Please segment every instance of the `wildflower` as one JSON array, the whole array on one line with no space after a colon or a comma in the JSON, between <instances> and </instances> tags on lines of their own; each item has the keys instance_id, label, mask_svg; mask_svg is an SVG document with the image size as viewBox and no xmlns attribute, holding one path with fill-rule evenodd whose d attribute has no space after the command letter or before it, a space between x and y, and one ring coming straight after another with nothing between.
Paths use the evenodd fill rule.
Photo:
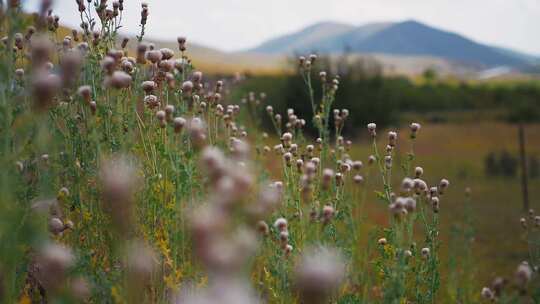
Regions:
<instances>
[{"instance_id":1,"label":"wildflower","mask_svg":"<svg viewBox=\"0 0 540 304\"><path fill-rule=\"evenodd\" d=\"M279 154L284 154L285 152L285 150L282 144L277 144L279 145L275 145L273 148L276 153L276 154L281 155Z\"/></svg>"},{"instance_id":2,"label":"wildflower","mask_svg":"<svg viewBox=\"0 0 540 304\"><path fill-rule=\"evenodd\" d=\"M91 113L94 115L95 114L97 109L97 105L95 101L91 101L89 104L91 111Z\"/></svg>"},{"instance_id":3,"label":"wildflower","mask_svg":"<svg viewBox=\"0 0 540 304\"><path fill-rule=\"evenodd\" d=\"M303 167L304 163L302 159L297 159L296 164L296 165L298 172L301 172Z\"/></svg>"},{"instance_id":4,"label":"wildflower","mask_svg":"<svg viewBox=\"0 0 540 304\"><path fill-rule=\"evenodd\" d=\"M127 157L123 156L104 161L101 166L100 179L102 188L101 195L105 204L104 209L111 214L113 220L113 224L122 231L126 230L131 222L132 210L135 199L134 195L139 183L139 178L131 162Z\"/></svg>"},{"instance_id":5,"label":"wildflower","mask_svg":"<svg viewBox=\"0 0 540 304\"><path fill-rule=\"evenodd\" d=\"M321 247L317 248L307 249L304 254L299 263L296 267L294 276L295 286L299 293L302 303L326 303L328 298L339 286L344 278L345 266L340 256L335 250L327 248Z\"/></svg>"},{"instance_id":6,"label":"wildflower","mask_svg":"<svg viewBox=\"0 0 540 304\"><path fill-rule=\"evenodd\" d=\"M25 73L24 69L20 68L19 68L15 70L15 74L18 79L21 80L23 79Z\"/></svg>"},{"instance_id":7,"label":"wildflower","mask_svg":"<svg viewBox=\"0 0 540 304\"><path fill-rule=\"evenodd\" d=\"M65 281L68 274L69 269L74 266L75 259L70 249L64 246L51 243L49 243L40 249L37 255L36 260L38 267L38 272L36 275L40 282L48 291L53 292L59 289Z\"/></svg>"},{"instance_id":8,"label":"wildflower","mask_svg":"<svg viewBox=\"0 0 540 304\"><path fill-rule=\"evenodd\" d=\"M411 251L410 250L406 250L403 252L405 257L408 258L412 257L413 256Z\"/></svg>"},{"instance_id":9,"label":"wildflower","mask_svg":"<svg viewBox=\"0 0 540 304\"><path fill-rule=\"evenodd\" d=\"M414 180L410 179L412 178L405 177L402 182L401 187L404 192L409 192L413 189L414 185Z\"/></svg>"},{"instance_id":10,"label":"wildflower","mask_svg":"<svg viewBox=\"0 0 540 304\"><path fill-rule=\"evenodd\" d=\"M102 60L100 64L103 71L107 73L105 74L111 75L113 74L116 64L116 62L114 58L110 56L105 56Z\"/></svg>"},{"instance_id":11,"label":"wildflower","mask_svg":"<svg viewBox=\"0 0 540 304\"><path fill-rule=\"evenodd\" d=\"M428 186L427 186L426 182L419 178L415 178L413 181L414 183L414 187L416 194L421 194L427 191Z\"/></svg>"},{"instance_id":12,"label":"wildflower","mask_svg":"<svg viewBox=\"0 0 540 304\"><path fill-rule=\"evenodd\" d=\"M173 114L174 114L175 108L173 105L172 105L170 104L165 107L165 111L167 120L173 120L171 119Z\"/></svg>"},{"instance_id":13,"label":"wildflower","mask_svg":"<svg viewBox=\"0 0 540 304\"><path fill-rule=\"evenodd\" d=\"M182 85L182 91L187 94L191 94L192 91L194 86L192 81L185 81Z\"/></svg>"},{"instance_id":14,"label":"wildflower","mask_svg":"<svg viewBox=\"0 0 540 304\"><path fill-rule=\"evenodd\" d=\"M269 231L269 228L265 221L260 221L258 222L257 223L257 230L260 234L264 235L268 235Z\"/></svg>"},{"instance_id":15,"label":"wildflower","mask_svg":"<svg viewBox=\"0 0 540 304\"><path fill-rule=\"evenodd\" d=\"M281 140L282 138L282 140L284 144L284 146L289 146L292 139L292 134L288 132L287 132L283 134Z\"/></svg>"},{"instance_id":16,"label":"wildflower","mask_svg":"<svg viewBox=\"0 0 540 304\"><path fill-rule=\"evenodd\" d=\"M372 137L375 137L376 135L376 124L374 123L369 123L367 126L368 130Z\"/></svg>"},{"instance_id":17,"label":"wildflower","mask_svg":"<svg viewBox=\"0 0 540 304\"><path fill-rule=\"evenodd\" d=\"M540 227L540 215L539 217L538 215L534 217L535 226L538 227Z\"/></svg>"},{"instance_id":18,"label":"wildflower","mask_svg":"<svg viewBox=\"0 0 540 304\"><path fill-rule=\"evenodd\" d=\"M178 37L177 40L179 48L180 51L183 52L186 50L186 38L184 37Z\"/></svg>"},{"instance_id":19,"label":"wildflower","mask_svg":"<svg viewBox=\"0 0 540 304\"><path fill-rule=\"evenodd\" d=\"M439 209L439 202L440 202L438 197L431 197L431 202L433 210L433 212L438 213Z\"/></svg>"},{"instance_id":20,"label":"wildflower","mask_svg":"<svg viewBox=\"0 0 540 304\"><path fill-rule=\"evenodd\" d=\"M49 231L55 235L57 235L64 231L65 227L65 226L61 219L60 219L56 217L52 217L49 221L48 225L49 227Z\"/></svg>"},{"instance_id":21,"label":"wildflower","mask_svg":"<svg viewBox=\"0 0 540 304\"><path fill-rule=\"evenodd\" d=\"M146 54L148 47L149 46L143 43L142 43L137 46L137 63L142 64L146 64Z\"/></svg>"},{"instance_id":22,"label":"wildflower","mask_svg":"<svg viewBox=\"0 0 540 304\"><path fill-rule=\"evenodd\" d=\"M151 109L158 107L159 107L160 104L157 97L154 95L148 95L144 97L144 101L145 105Z\"/></svg>"},{"instance_id":23,"label":"wildflower","mask_svg":"<svg viewBox=\"0 0 540 304\"><path fill-rule=\"evenodd\" d=\"M376 157L374 155L370 155L368 158L368 164L371 165L375 163L376 161Z\"/></svg>"},{"instance_id":24,"label":"wildflower","mask_svg":"<svg viewBox=\"0 0 540 304\"><path fill-rule=\"evenodd\" d=\"M106 78L105 83L106 86L118 89L126 88L130 86L132 81L132 79L130 75L122 71L116 71L112 74L113 75Z\"/></svg>"},{"instance_id":25,"label":"wildflower","mask_svg":"<svg viewBox=\"0 0 540 304\"><path fill-rule=\"evenodd\" d=\"M128 277L131 284L138 285L142 283L145 284L149 283L152 275L157 270L158 264L158 258L153 248L140 241L134 241L128 245L126 252L126 268L128 273Z\"/></svg>"},{"instance_id":26,"label":"wildflower","mask_svg":"<svg viewBox=\"0 0 540 304\"><path fill-rule=\"evenodd\" d=\"M390 131L389 133L388 131L388 136L389 146L394 147L396 145L397 137L397 133L392 131Z\"/></svg>"},{"instance_id":27,"label":"wildflower","mask_svg":"<svg viewBox=\"0 0 540 304\"><path fill-rule=\"evenodd\" d=\"M180 133L185 125L186 124L186 120L184 118L180 117L175 117L173 120L173 125L175 133Z\"/></svg>"},{"instance_id":28,"label":"wildflower","mask_svg":"<svg viewBox=\"0 0 540 304\"><path fill-rule=\"evenodd\" d=\"M163 48L158 51L161 52L163 61L164 60L167 60L173 57L175 52L168 48Z\"/></svg>"},{"instance_id":29,"label":"wildflower","mask_svg":"<svg viewBox=\"0 0 540 304\"><path fill-rule=\"evenodd\" d=\"M33 66L37 68L42 67L46 63L50 61L51 56L54 47L51 41L45 36L39 36L33 38L31 42L31 57Z\"/></svg>"},{"instance_id":30,"label":"wildflower","mask_svg":"<svg viewBox=\"0 0 540 304\"><path fill-rule=\"evenodd\" d=\"M404 199L404 205L405 209L409 212L414 212L416 209L416 201L415 199L411 197L408 197Z\"/></svg>"},{"instance_id":31,"label":"wildflower","mask_svg":"<svg viewBox=\"0 0 540 304\"><path fill-rule=\"evenodd\" d=\"M194 73L193 71L192 77L192 81L197 84L201 83L203 75L201 71L195 71Z\"/></svg>"},{"instance_id":32,"label":"wildflower","mask_svg":"<svg viewBox=\"0 0 540 304\"><path fill-rule=\"evenodd\" d=\"M322 185L324 189L328 189L332 180L332 179L334 176L334 171L331 169L327 168L323 170L322 179Z\"/></svg>"},{"instance_id":33,"label":"wildflower","mask_svg":"<svg viewBox=\"0 0 540 304\"><path fill-rule=\"evenodd\" d=\"M273 226L281 232L288 230L287 229L287 220L284 218L278 218L275 222Z\"/></svg>"},{"instance_id":34,"label":"wildflower","mask_svg":"<svg viewBox=\"0 0 540 304\"><path fill-rule=\"evenodd\" d=\"M390 169L392 166L392 156L388 155L386 155L385 158L385 165L387 169Z\"/></svg>"},{"instance_id":35,"label":"wildflower","mask_svg":"<svg viewBox=\"0 0 540 304\"><path fill-rule=\"evenodd\" d=\"M354 176L353 179L356 184L362 184L364 180L364 179L360 174L359 176L358 174Z\"/></svg>"},{"instance_id":36,"label":"wildflower","mask_svg":"<svg viewBox=\"0 0 540 304\"><path fill-rule=\"evenodd\" d=\"M485 299L489 300L493 300L495 298L493 292L490 288L486 287L483 287L481 292L481 296Z\"/></svg>"},{"instance_id":37,"label":"wildflower","mask_svg":"<svg viewBox=\"0 0 540 304\"><path fill-rule=\"evenodd\" d=\"M163 58L163 54L160 51L156 50L151 50L146 52L146 59L152 63L155 64L159 63L162 59Z\"/></svg>"},{"instance_id":38,"label":"wildflower","mask_svg":"<svg viewBox=\"0 0 540 304\"><path fill-rule=\"evenodd\" d=\"M500 277L496 277L493 281L491 285L495 297L500 297L503 289L507 283L507 280L504 278Z\"/></svg>"},{"instance_id":39,"label":"wildflower","mask_svg":"<svg viewBox=\"0 0 540 304\"><path fill-rule=\"evenodd\" d=\"M166 115L165 111L161 110L159 111L157 111L155 115L158 122L162 128L165 127L165 121Z\"/></svg>"},{"instance_id":40,"label":"wildflower","mask_svg":"<svg viewBox=\"0 0 540 304\"><path fill-rule=\"evenodd\" d=\"M70 288L71 292L76 299L80 301L85 302L90 298L91 294L91 289L87 280L81 277L79 277L73 280L72 280L70 284Z\"/></svg>"},{"instance_id":41,"label":"wildflower","mask_svg":"<svg viewBox=\"0 0 540 304\"><path fill-rule=\"evenodd\" d=\"M397 197L395 201L389 205L389 209L392 214L393 215L397 218L404 215L408 213L407 209L406 208L406 203L404 198L400 197Z\"/></svg>"},{"instance_id":42,"label":"wildflower","mask_svg":"<svg viewBox=\"0 0 540 304\"><path fill-rule=\"evenodd\" d=\"M515 275L516 285L520 287L521 288L525 288L525 287L531 279L533 273L532 269L529 264L525 261L520 264L517 269Z\"/></svg>"},{"instance_id":43,"label":"wildflower","mask_svg":"<svg viewBox=\"0 0 540 304\"><path fill-rule=\"evenodd\" d=\"M421 249L421 254L424 259L427 259L429 257L430 253L430 249L426 247Z\"/></svg>"},{"instance_id":44,"label":"wildflower","mask_svg":"<svg viewBox=\"0 0 540 304\"><path fill-rule=\"evenodd\" d=\"M333 207L329 205L327 205L323 207L322 214L323 223L326 224L328 224L332 219L335 213L335 211Z\"/></svg>"},{"instance_id":45,"label":"wildflower","mask_svg":"<svg viewBox=\"0 0 540 304\"><path fill-rule=\"evenodd\" d=\"M23 172L24 168L24 166L23 162L19 161L16 161L15 164L18 171L19 172Z\"/></svg>"},{"instance_id":46,"label":"wildflower","mask_svg":"<svg viewBox=\"0 0 540 304\"><path fill-rule=\"evenodd\" d=\"M73 221L69 220L67 220L66 222L65 220L64 229L64 230L68 229L72 229L74 228L74 224Z\"/></svg>"},{"instance_id":47,"label":"wildflower","mask_svg":"<svg viewBox=\"0 0 540 304\"><path fill-rule=\"evenodd\" d=\"M520 223L523 229L526 229L527 227L527 222L526 218L522 217L521 219L520 217Z\"/></svg>"},{"instance_id":48,"label":"wildflower","mask_svg":"<svg viewBox=\"0 0 540 304\"><path fill-rule=\"evenodd\" d=\"M415 176L416 178L420 178L423 174L424 171L422 167L416 167L415 170Z\"/></svg>"},{"instance_id":49,"label":"wildflower","mask_svg":"<svg viewBox=\"0 0 540 304\"><path fill-rule=\"evenodd\" d=\"M359 171L363 166L363 165L362 161L356 160L358 161L354 161L352 165L353 169L357 171Z\"/></svg>"},{"instance_id":50,"label":"wildflower","mask_svg":"<svg viewBox=\"0 0 540 304\"><path fill-rule=\"evenodd\" d=\"M143 90L144 90L146 94L151 94L153 91L157 86L155 82L153 81L144 81L141 86Z\"/></svg>"},{"instance_id":51,"label":"wildflower","mask_svg":"<svg viewBox=\"0 0 540 304\"><path fill-rule=\"evenodd\" d=\"M380 238L377 243L382 246L385 246L387 243L387 239L385 238Z\"/></svg>"},{"instance_id":52,"label":"wildflower","mask_svg":"<svg viewBox=\"0 0 540 304\"><path fill-rule=\"evenodd\" d=\"M49 74L46 72L42 71L37 73L34 77L32 84L33 94L35 107L42 110L50 107L53 101L54 97L60 88L61 84L60 78L53 74Z\"/></svg>"},{"instance_id":53,"label":"wildflower","mask_svg":"<svg viewBox=\"0 0 540 304\"><path fill-rule=\"evenodd\" d=\"M285 247L284 252L285 250L285 254L286 256L290 255L293 250L293 246L289 244L288 243Z\"/></svg>"},{"instance_id":54,"label":"wildflower","mask_svg":"<svg viewBox=\"0 0 540 304\"><path fill-rule=\"evenodd\" d=\"M82 97L85 102L90 103L91 99L91 94L92 90L90 86L86 85L84 86L79 87L78 92L78 94Z\"/></svg>"},{"instance_id":55,"label":"wildflower","mask_svg":"<svg viewBox=\"0 0 540 304\"><path fill-rule=\"evenodd\" d=\"M439 184L439 194L441 194L441 196L448 187L450 183L449 182L447 179L442 179Z\"/></svg>"},{"instance_id":56,"label":"wildflower","mask_svg":"<svg viewBox=\"0 0 540 304\"><path fill-rule=\"evenodd\" d=\"M411 123L409 127L410 127L411 133L411 138L414 139L415 139L418 131L420 130L421 126L419 123Z\"/></svg>"}]
</instances>

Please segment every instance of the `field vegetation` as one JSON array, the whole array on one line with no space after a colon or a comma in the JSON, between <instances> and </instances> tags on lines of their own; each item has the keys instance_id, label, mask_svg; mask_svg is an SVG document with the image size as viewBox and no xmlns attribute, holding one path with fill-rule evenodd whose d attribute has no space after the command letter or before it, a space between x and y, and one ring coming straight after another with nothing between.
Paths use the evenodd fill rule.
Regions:
<instances>
[{"instance_id":1,"label":"field vegetation","mask_svg":"<svg viewBox=\"0 0 540 304\"><path fill-rule=\"evenodd\" d=\"M533 210L521 211L518 179L500 176L485 177L484 159L490 152L516 154L515 126L502 122L498 114L491 121L441 124L425 118L427 112L492 108L510 114L506 95L520 100L514 120L523 123L536 120L537 87L533 84L491 88L487 85L466 87L434 82L419 85L400 78L386 79L379 75L358 77L346 71L335 71L314 54L297 58L298 75L247 79L208 77L191 62L187 38L179 36L174 50L144 42L151 7L142 3L139 36L131 40L119 37L124 1L75 1L74 13L81 16L81 27L58 40L60 20L51 9L51 1L42 1L40 11L30 18L22 13L19 1L0 2L0 168L0 298L3 303L475 303L536 303L540 301L540 216ZM540 154L538 123L525 125L528 154ZM538 197L539 180L531 177L531 197Z\"/></svg>"}]
</instances>

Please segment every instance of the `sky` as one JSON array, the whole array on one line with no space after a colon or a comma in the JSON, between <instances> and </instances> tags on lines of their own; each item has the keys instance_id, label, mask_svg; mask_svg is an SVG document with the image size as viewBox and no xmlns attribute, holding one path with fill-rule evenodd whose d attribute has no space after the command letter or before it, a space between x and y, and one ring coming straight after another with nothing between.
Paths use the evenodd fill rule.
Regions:
<instances>
[{"instance_id":1,"label":"sky","mask_svg":"<svg viewBox=\"0 0 540 304\"><path fill-rule=\"evenodd\" d=\"M245 50L254 47L268 39L299 30L314 23L324 21L334 21L357 25L373 22L399 21L414 19L432 26L461 34L478 42L505 47L540 56L540 0L294 0L147 0L150 11L147 29L148 37L173 40L178 36L185 36L192 42L227 51ZM125 33L134 34L139 30L141 0L125 0L124 23ZM75 0L55 0L55 13L59 15L63 24L75 27L80 23ZM37 7L40 0L26 0L25 7L30 10Z\"/></svg>"}]
</instances>

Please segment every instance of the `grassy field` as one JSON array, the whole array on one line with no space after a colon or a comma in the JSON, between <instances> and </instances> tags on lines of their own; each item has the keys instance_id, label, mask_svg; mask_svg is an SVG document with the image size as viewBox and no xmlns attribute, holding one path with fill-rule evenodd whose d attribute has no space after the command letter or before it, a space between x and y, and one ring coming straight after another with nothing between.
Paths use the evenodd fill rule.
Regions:
<instances>
[{"instance_id":1,"label":"grassy field","mask_svg":"<svg viewBox=\"0 0 540 304\"><path fill-rule=\"evenodd\" d=\"M506 273L511 273L514 267L512 261L522 261L527 255L526 246L522 237L523 231L518 221L524 214L522 205L519 175L514 178L494 177L487 177L484 168L484 158L488 153L506 151L518 156L518 133L516 125L493 122L460 123L456 124L425 124L415 146L416 163L425 169L426 179L433 182L445 177L451 181L452 187L441 207L441 215L443 226L441 230L443 237L448 237L449 229L452 224L461 220L465 211L465 188L470 187L472 192L471 207L477 237L473 244L475 256L479 267L480 277L484 281ZM540 124L526 125L526 148L529 155L540 155ZM529 186L531 208L538 209L540 197L540 179L532 179ZM370 147L362 142L355 148L354 155L368 155ZM404 141L406 136L401 136Z\"/></svg>"},{"instance_id":2,"label":"grassy field","mask_svg":"<svg viewBox=\"0 0 540 304\"><path fill-rule=\"evenodd\" d=\"M472 244L476 268L467 271L477 271L477 285L488 284L496 276L506 276L513 272L515 262L525 260L528 254L523 231L518 220L526 214L523 209L520 175L511 178L503 177L491 177L486 175L484 161L487 153L507 151L518 158L518 130L516 125L493 121L489 117L475 123L468 115L450 115L449 120L454 122L437 124L423 123L414 147L416 157L415 164L424 168L425 179L430 183L435 183L442 178L451 180L451 188L445 196L444 202L441 206L441 230L443 255L448 259L450 231L453 225L463 223L465 212L471 212L476 236ZM366 183L367 193L365 236L376 227L388 224L387 207L379 203L375 193L381 186L380 177L374 176ZM526 151L529 156L540 156L540 124L530 124L525 126L526 138ZM353 159L359 159L367 163L367 157L373 153L372 143L366 136L355 139L350 153ZM529 179L530 208L540 209L540 179ZM396 130L400 136L400 149L409 149L408 124ZM401 181L402 175L393 178L393 182L397 187ZM466 202L466 188L471 190L470 202ZM269 167L278 167L274 158L270 163ZM411 115L422 121L421 115ZM446 267L443 277L450 273ZM385 147L381 143L380 150ZM409 152L403 150L398 153Z\"/></svg>"}]
</instances>

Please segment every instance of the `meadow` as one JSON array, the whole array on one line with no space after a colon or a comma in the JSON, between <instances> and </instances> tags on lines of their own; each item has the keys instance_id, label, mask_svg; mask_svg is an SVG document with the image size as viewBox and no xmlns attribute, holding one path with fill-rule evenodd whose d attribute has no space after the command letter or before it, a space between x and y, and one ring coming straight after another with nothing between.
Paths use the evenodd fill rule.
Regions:
<instances>
[{"instance_id":1,"label":"meadow","mask_svg":"<svg viewBox=\"0 0 540 304\"><path fill-rule=\"evenodd\" d=\"M2 303L298 303L538 303L540 299L540 216L533 210L522 210L519 177L486 176L485 159L490 152L518 155L517 125L490 118L480 121L463 115L439 124L422 111L401 112L398 120L383 108L364 103L349 108L338 101L348 84L357 89L350 78L325 71L323 59L311 53L294 60L303 91L293 105L283 104L272 90L250 92L250 82L226 77L206 76L191 59L188 39L178 36L175 48L158 48L144 39L151 6L141 5L140 35L131 39L119 37L124 1L76 1L82 27L61 35L60 18L51 10L50 1L42 1L40 11L31 17L22 13L19 1L0 2L0 141L0 298ZM527 154L540 155L540 125L532 122L525 124ZM540 179L531 177L529 185L532 209L537 206ZM535 89L516 90L523 100L524 106L534 105ZM373 112L373 120L363 121Z\"/></svg>"}]
</instances>

